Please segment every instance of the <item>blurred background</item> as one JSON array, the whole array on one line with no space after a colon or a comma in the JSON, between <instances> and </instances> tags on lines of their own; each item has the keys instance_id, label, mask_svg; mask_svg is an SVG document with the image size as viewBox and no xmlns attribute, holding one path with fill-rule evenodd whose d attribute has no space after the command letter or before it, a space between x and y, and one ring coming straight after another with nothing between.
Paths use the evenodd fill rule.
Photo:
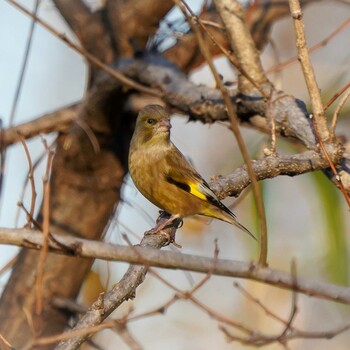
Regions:
<instances>
[{"instance_id":1,"label":"blurred background","mask_svg":"<svg viewBox=\"0 0 350 350\"><path fill-rule=\"evenodd\" d=\"M269 234L269 266L290 272L292 258L296 261L298 275L349 286L349 235L350 223L348 209L340 192L320 172L290 178L285 176L262 182ZM21 13L3 0L0 4L0 69L2 83L0 87L2 128L9 126L11 113L16 125L81 100L84 96L88 72L84 59L39 25L35 26L23 80L15 108L14 103L32 20ZM219 323L188 301L178 301L162 314L143 318L129 324L130 332L144 349L249 349L253 347L229 342L218 327ZM224 315L267 334L279 334L285 326L268 316L257 304L245 298L234 285L236 281L278 316L287 320L291 312L292 296L290 292L249 281L214 276L195 294L202 302ZM227 174L243 164L237 145L227 123L211 125L189 122L187 116L173 115L172 141L192 162L201 175L208 181L212 175ZM177 234L177 242L183 246L182 253L213 257L216 238L219 249L219 258L243 261L257 261L258 245L246 235L226 223L200 218L187 218ZM324 104L350 80L350 24L311 56ZM152 228L159 211L139 194L127 175L123 191L123 200L110 224L105 240L109 242L125 244L122 234L126 233L133 243L139 242L145 230ZM30 188L25 185L28 174L28 165L22 144L10 146L7 152L0 207L0 226L5 227L22 227L25 223L25 215L17 208L17 202L22 199L25 204L30 202ZM332 330L349 320L349 307L299 294L297 301L298 311L294 325L300 330L319 331ZM350 3L335 1L322 1L306 6L304 20L309 47L320 43L350 17ZM146 280L139 288L135 300L124 303L115 313L115 318L126 315L133 310L137 314L159 307L174 295L174 291L149 274ZM267 70L296 55L292 22L288 16L274 24L270 43L261 54L264 66ZM121 278L127 268L127 264L96 261L80 297L81 302L90 305L101 290L108 289ZM294 62L281 70L270 72L269 77L277 87L309 104L309 99L298 61ZM231 198L224 201L228 206L234 205L233 210L241 223L254 233L258 232L257 212L249 189L236 206ZM349 349L350 333L346 332L331 340L294 340L289 342L288 349L339 349ZM78 43L51 1L42 0L38 14L59 31ZM35 179L38 196L42 196L42 181L46 165L42 140L38 137L27 142L33 162L42 158L35 170ZM189 290L204 275L179 271L157 270L163 277L181 290ZM258 158L269 144L269 137L255 130L241 128L252 158ZM104 330L94 337L94 342L104 349L130 349L124 340L111 330ZM195 83L215 86L207 66L202 66L190 75ZM224 80L235 84L235 74L225 58L217 58L215 63ZM348 102L342 112L336 134L349 137L350 123L349 113L350 107ZM18 248L0 245L0 268L16 254ZM284 140L278 140L277 152L290 154L299 152L300 147ZM200 1L188 1L193 10L199 11L202 5ZM181 17L180 11L174 10L167 16L170 21ZM1 288L5 285L9 275L9 271L1 275ZM27 8L33 10L35 1L21 1ZM282 349L282 344L270 344L265 349ZM56 135L44 135L49 144L54 142ZM99 7L98 2L90 0L88 5ZM331 118L336 102L327 113ZM84 345L87 350L93 345Z\"/></svg>"}]
</instances>

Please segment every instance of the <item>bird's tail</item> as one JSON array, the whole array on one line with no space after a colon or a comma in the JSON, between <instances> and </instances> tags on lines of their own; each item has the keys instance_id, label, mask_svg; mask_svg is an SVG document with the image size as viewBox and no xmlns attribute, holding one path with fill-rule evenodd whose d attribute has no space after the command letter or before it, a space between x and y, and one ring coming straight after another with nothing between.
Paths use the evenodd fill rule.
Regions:
<instances>
[{"instance_id":1,"label":"bird's tail","mask_svg":"<svg viewBox=\"0 0 350 350\"><path fill-rule=\"evenodd\" d=\"M226 221L233 224L249 235L256 241L258 241L256 237L244 226L240 223L234 218L232 220L232 217L230 221Z\"/></svg>"},{"instance_id":2,"label":"bird's tail","mask_svg":"<svg viewBox=\"0 0 350 350\"><path fill-rule=\"evenodd\" d=\"M237 227L246 233L250 236L255 240L257 241L257 239L247 228L237 221L236 217L235 216L229 209L225 207L226 210L221 210L217 208L213 209L210 210L210 215L208 215L236 226Z\"/></svg>"}]
</instances>

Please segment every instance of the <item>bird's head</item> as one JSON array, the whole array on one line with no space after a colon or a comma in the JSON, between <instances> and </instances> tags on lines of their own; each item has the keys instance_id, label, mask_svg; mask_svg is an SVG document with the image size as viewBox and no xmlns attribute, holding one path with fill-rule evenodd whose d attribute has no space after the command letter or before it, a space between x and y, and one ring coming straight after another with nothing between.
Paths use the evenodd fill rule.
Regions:
<instances>
[{"instance_id":1,"label":"bird's head","mask_svg":"<svg viewBox=\"0 0 350 350\"><path fill-rule=\"evenodd\" d=\"M138 143L145 144L145 143L150 144L161 142L165 142L168 143L170 139L170 130L171 126L169 114L165 108L159 105L148 105L141 110L137 118L134 136L133 138L137 140Z\"/></svg>"}]
</instances>

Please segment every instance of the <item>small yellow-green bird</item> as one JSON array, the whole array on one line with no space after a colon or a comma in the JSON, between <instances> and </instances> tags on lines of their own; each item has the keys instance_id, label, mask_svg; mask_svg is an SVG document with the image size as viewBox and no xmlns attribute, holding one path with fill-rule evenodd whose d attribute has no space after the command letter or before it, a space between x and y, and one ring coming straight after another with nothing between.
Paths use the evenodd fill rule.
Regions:
<instances>
[{"instance_id":1,"label":"small yellow-green bird","mask_svg":"<svg viewBox=\"0 0 350 350\"><path fill-rule=\"evenodd\" d=\"M170 116L166 109L159 105L148 105L141 110L138 116L134 133L131 142L129 154L129 169L132 180L139 191L150 201L158 207L172 215L169 220L149 231L151 233L159 232L173 220L197 214L215 218L235 225L256 239L246 228L237 221L235 216L216 196L207 183L197 172L170 140L170 131L171 127Z\"/></svg>"}]
</instances>

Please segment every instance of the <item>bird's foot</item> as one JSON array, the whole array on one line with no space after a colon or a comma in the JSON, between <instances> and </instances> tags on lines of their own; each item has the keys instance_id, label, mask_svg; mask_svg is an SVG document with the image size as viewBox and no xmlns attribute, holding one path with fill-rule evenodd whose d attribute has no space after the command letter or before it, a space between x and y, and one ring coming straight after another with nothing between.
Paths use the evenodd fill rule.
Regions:
<instances>
[{"instance_id":1,"label":"bird's foot","mask_svg":"<svg viewBox=\"0 0 350 350\"><path fill-rule=\"evenodd\" d=\"M176 247L178 248L182 248L182 246L175 241L175 236L163 230L166 228L170 225L173 224L173 226L177 228L182 226L182 219L180 219L178 215L171 215L171 217L168 213L164 212L163 211L157 221L157 223L158 223L156 227L152 228L144 233L146 235L150 235L157 234L159 233L167 238L167 242L166 245L172 244ZM160 219L162 218L162 214L166 214L168 216L166 220L161 223L159 223ZM163 218L164 220L164 215Z\"/></svg>"},{"instance_id":2,"label":"bird's foot","mask_svg":"<svg viewBox=\"0 0 350 350\"><path fill-rule=\"evenodd\" d=\"M144 235L146 236L147 235L151 235L159 233L160 231L157 225L156 227L152 228L149 230L145 231Z\"/></svg>"},{"instance_id":3,"label":"bird's foot","mask_svg":"<svg viewBox=\"0 0 350 350\"><path fill-rule=\"evenodd\" d=\"M160 234L163 236L165 236L167 240L166 245L172 244L176 247L178 248L182 248L182 246L175 241L175 237L172 235L163 230L157 226L149 230L144 233L145 237L147 235Z\"/></svg>"},{"instance_id":4,"label":"bird's foot","mask_svg":"<svg viewBox=\"0 0 350 350\"><path fill-rule=\"evenodd\" d=\"M155 234L158 233L164 229L169 225L173 223L176 223L177 227L176 225L177 228L183 226L182 225L182 220L176 215L171 215L171 216L161 223L158 223L158 221L157 222L157 226L145 232L145 235ZM181 220L178 224L176 221L176 220ZM180 225L181 223L181 226Z\"/></svg>"},{"instance_id":5,"label":"bird's foot","mask_svg":"<svg viewBox=\"0 0 350 350\"><path fill-rule=\"evenodd\" d=\"M162 230L160 230L159 233L163 235L167 238L167 245L172 244L177 248L182 248L182 246L175 241L175 237L166 232Z\"/></svg>"}]
</instances>

